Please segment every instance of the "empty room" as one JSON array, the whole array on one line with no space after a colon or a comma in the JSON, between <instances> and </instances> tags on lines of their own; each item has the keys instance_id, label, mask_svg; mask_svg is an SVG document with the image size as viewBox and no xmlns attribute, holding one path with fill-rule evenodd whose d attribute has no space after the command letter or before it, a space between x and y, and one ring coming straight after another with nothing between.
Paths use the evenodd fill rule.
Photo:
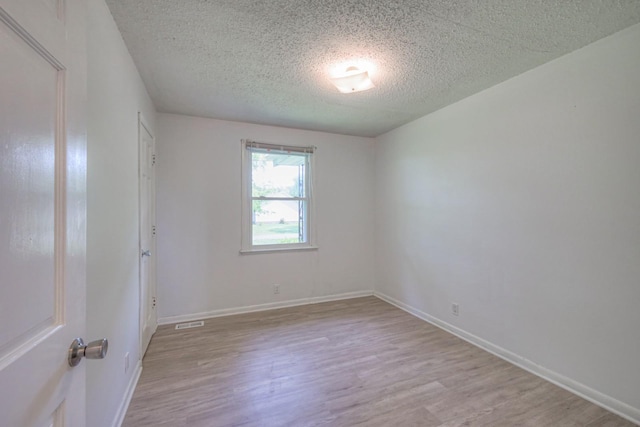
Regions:
<instances>
[{"instance_id":1,"label":"empty room","mask_svg":"<svg viewBox=\"0 0 640 427\"><path fill-rule=\"evenodd\" d=\"M640 425L640 0L335 1L161 0L0 0L0 200L0 427L63 426L134 427L155 426L549 426L622 427Z\"/></svg>"}]
</instances>

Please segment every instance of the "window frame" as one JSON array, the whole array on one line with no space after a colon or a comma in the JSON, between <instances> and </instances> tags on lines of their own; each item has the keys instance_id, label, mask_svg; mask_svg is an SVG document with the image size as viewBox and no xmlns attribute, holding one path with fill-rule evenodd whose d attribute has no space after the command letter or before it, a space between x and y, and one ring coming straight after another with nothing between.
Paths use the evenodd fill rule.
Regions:
<instances>
[{"instance_id":1,"label":"window frame","mask_svg":"<svg viewBox=\"0 0 640 427\"><path fill-rule=\"evenodd\" d=\"M241 169L242 173L241 246L240 254L249 254L288 251L313 250L317 249L316 242L313 188L313 179L315 167L314 163L316 146L299 146L263 143L245 139L241 141L242 159ZM252 152L270 152L274 154L280 154L292 153L304 155L306 159L305 170L305 197L252 197L253 181ZM253 200L270 200L289 201L304 200L306 204L305 214L306 242L298 243L253 245Z\"/></svg>"}]
</instances>

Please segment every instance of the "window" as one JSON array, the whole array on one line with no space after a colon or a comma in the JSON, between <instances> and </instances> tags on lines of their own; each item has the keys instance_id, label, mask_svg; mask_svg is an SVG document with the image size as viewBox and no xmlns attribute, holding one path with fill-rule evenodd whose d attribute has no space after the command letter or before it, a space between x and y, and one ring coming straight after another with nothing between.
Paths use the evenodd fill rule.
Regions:
<instances>
[{"instance_id":1,"label":"window","mask_svg":"<svg viewBox=\"0 0 640 427\"><path fill-rule=\"evenodd\" d=\"M243 231L242 252L301 249L313 249L312 206L312 158L315 147L282 146L243 140Z\"/></svg>"}]
</instances>

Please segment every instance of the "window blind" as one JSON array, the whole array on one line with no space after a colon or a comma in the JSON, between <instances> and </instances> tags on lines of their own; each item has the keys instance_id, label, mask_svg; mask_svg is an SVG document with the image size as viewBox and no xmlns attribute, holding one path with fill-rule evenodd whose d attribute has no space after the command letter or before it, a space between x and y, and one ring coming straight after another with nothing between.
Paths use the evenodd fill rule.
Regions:
<instances>
[{"instance_id":1,"label":"window blind","mask_svg":"<svg viewBox=\"0 0 640 427\"><path fill-rule=\"evenodd\" d=\"M242 141L245 146L245 148L253 152L283 153L294 153L309 154L314 152L316 148L315 146L292 146L276 144L272 144L254 141L246 139Z\"/></svg>"}]
</instances>

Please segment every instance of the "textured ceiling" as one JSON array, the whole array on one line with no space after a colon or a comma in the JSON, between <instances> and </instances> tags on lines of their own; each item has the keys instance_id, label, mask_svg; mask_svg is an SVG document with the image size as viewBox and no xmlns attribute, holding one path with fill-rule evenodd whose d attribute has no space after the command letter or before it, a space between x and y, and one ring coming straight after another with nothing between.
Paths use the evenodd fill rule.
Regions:
<instances>
[{"instance_id":1,"label":"textured ceiling","mask_svg":"<svg viewBox=\"0 0 640 427\"><path fill-rule=\"evenodd\" d=\"M158 111L363 136L376 136L636 23L640 22L640 0L270 0L106 0ZM354 60L368 64L375 88L366 92L339 94L328 79L331 68Z\"/></svg>"}]
</instances>

